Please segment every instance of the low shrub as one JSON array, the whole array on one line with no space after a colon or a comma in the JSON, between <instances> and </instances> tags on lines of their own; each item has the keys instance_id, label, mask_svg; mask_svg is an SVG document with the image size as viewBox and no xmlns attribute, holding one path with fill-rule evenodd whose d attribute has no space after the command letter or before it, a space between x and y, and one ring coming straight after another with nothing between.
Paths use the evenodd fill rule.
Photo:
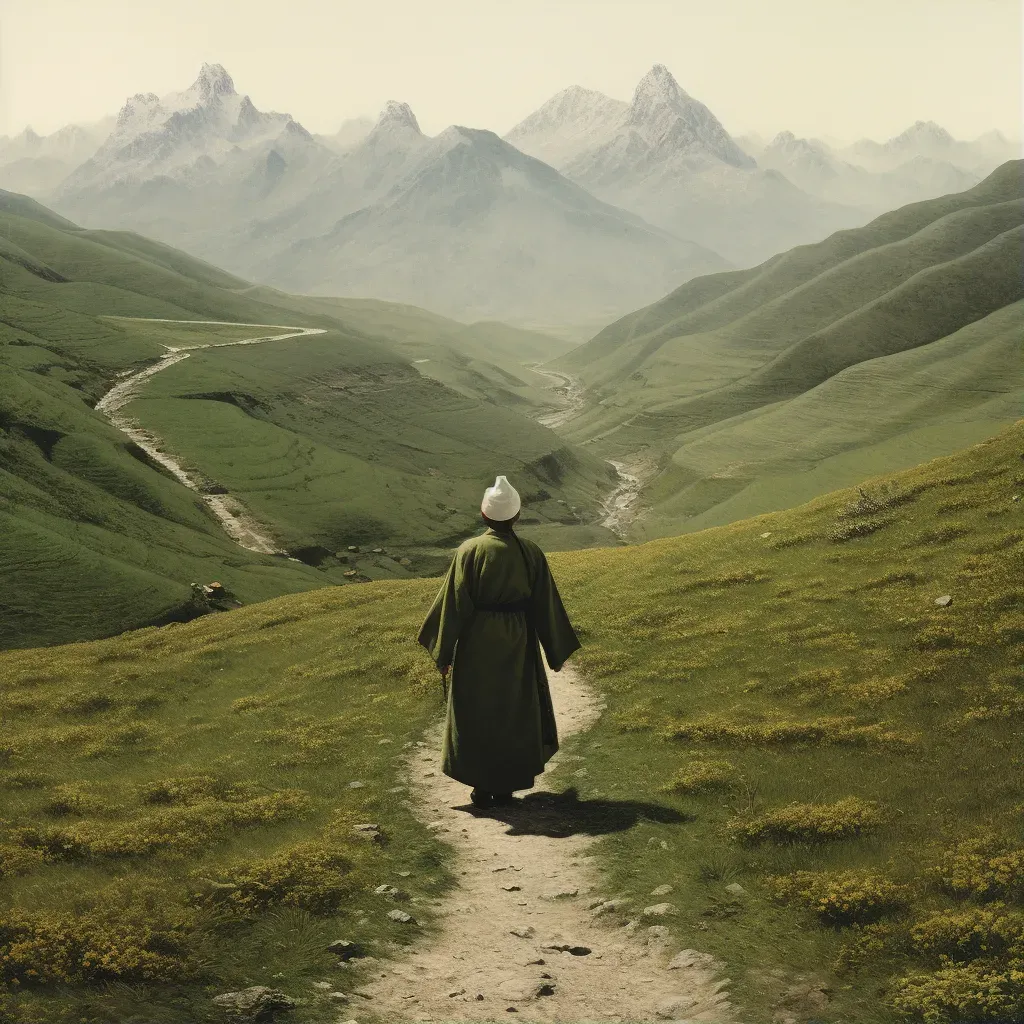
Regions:
<instances>
[{"instance_id":1,"label":"low shrub","mask_svg":"<svg viewBox=\"0 0 1024 1024\"><path fill-rule=\"evenodd\" d=\"M288 906L320 914L333 912L358 889L353 850L320 842L306 842L273 857L237 865L225 873L221 881L205 880L208 888L199 898L201 903L229 907L247 914L274 906Z\"/></svg>"},{"instance_id":2,"label":"low shrub","mask_svg":"<svg viewBox=\"0 0 1024 1024\"><path fill-rule=\"evenodd\" d=\"M210 798L222 801L241 801L252 795L251 790L241 784L227 783L210 776L186 776L153 782L141 787L140 796L144 803L160 805L178 805L189 806Z\"/></svg>"},{"instance_id":3,"label":"low shrub","mask_svg":"<svg viewBox=\"0 0 1024 1024\"><path fill-rule=\"evenodd\" d=\"M905 908L909 900L909 890L876 873L867 871L848 871L835 873L803 871L773 879L770 885L779 899L799 904L812 911L823 922L836 926L874 923L881 918Z\"/></svg>"},{"instance_id":4,"label":"low shrub","mask_svg":"<svg viewBox=\"0 0 1024 1024\"><path fill-rule=\"evenodd\" d=\"M962 841L943 855L939 864L932 873L942 886L957 895L986 900L1017 899L1024 897L1024 849L1013 849L997 836L985 834Z\"/></svg>"},{"instance_id":5,"label":"low shrub","mask_svg":"<svg viewBox=\"0 0 1024 1024\"><path fill-rule=\"evenodd\" d=\"M784 720L742 724L711 716L689 722L675 722L668 731L667 738L767 746L804 743L823 745L831 745L905 747L913 744L917 738L880 723L860 724L852 717L826 717L806 722L796 722Z\"/></svg>"},{"instance_id":6,"label":"low shrub","mask_svg":"<svg viewBox=\"0 0 1024 1024\"><path fill-rule=\"evenodd\" d=\"M67 816L106 813L110 808L109 804L90 792L79 783L69 783L55 787L43 808L46 813L59 817Z\"/></svg>"},{"instance_id":7,"label":"low shrub","mask_svg":"<svg viewBox=\"0 0 1024 1024\"><path fill-rule=\"evenodd\" d=\"M308 809L309 801L300 791L284 791L234 803L206 799L184 807L172 806L125 821L103 822L88 820L65 826L46 828L26 827L16 830L15 836L24 846L41 851L48 860L78 860L93 856L117 857L146 855L162 850L197 850L226 837L233 829L257 826L300 816Z\"/></svg>"},{"instance_id":8,"label":"low shrub","mask_svg":"<svg viewBox=\"0 0 1024 1024\"><path fill-rule=\"evenodd\" d=\"M912 975L896 980L891 1001L895 1009L911 1018L931 1024L968 1024L972 1022L994 1022L1010 1024L1021 1020L1024 1015L1024 960L1006 964L980 961L964 964L952 964L933 973Z\"/></svg>"},{"instance_id":9,"label":"low shrub","mask_svg":"<svg viewBox=\"0 0 1024 1024\"><path fill-rule=\"evenodd\" d=\"M0 841L0 880L28 872L41 863L43 859L42 854L38 851L21 846Z\"/></svg>"},{"instance_id":10,"label":"low shrub","mask_svg":"<svg viewBox=\"0 0 1024 1024\"><path fill-rule=\"evenodd\" d=\"M936 914L912 927L911 936L914 947L920 952L929 955L947 957L953 960L970 960L1012 954L1024 957L1024 912L1008 909L1001 903L989 907L964 909Z\"/></svg>"},{"instance_id":11,"label":"low shrub","mask_svg":"<svg viewBox=\"0 0 1024 1024\"><path fill-rule=\"evenodd\" d=\"M895 521L895 517L879 517L871 519L866 519L840 523L828 533L828 539L834 543L843 543L851 540L870 535L892 525Z\"/></svg>"},{"instance_id":12,"label":"low shrub","mask_svg":"<svg viewBox=\"0 0 1024 1024\"><path fill-rule=\"evenodd\" d=\"M870 963L884 957L887 962L891 962L893 954L902 950L907 944L905 931L900 927L890 922L880 921L863 925L852 923L849 927L848 937L836 954L833 965L837 972L842 973L860 970Z\"/></svg>"},{"instance_id":13,"label":"low shrub","mask_svg":"<svg viewBox=\"0 0 1024 1024\"><path fill-rule=\"evenodd\" d=\"M135 880L118 882L97 893L93 904L62 912L54 911L30 912L18 909L0 912L0 979L13 985L97 983L117 980L126 982L181 981L195 976L199 967L188 956L189 939L196 926L194 912L170 902L163 891L151 883L141 885Z\"/></svg>"},{"instance_id":14,"label":"low shrub","mask_svg":"<svg viewBox=\"0 0 1024 1024\"><path fill-rule=\"evenodd\" d=\"M877 828L885 822L885 816L877 803L856 797L848 797L831 804L803 804L795 803L759 816L737 819L727 826L730 836L737 841L749 844L765 842L794 842L817 843L855 838Z\"/></svg>"},{"instance_id":15,"label":"low shrub","mask_svg":"<svg viewBox=\"0 0 1024 1024\"><path fill-rule=\"evenodd\" d=\"M688 763L677 771L669 784L663 787L663 791L681 793L700 793L733 788L738 779L738 771L731 762L724 760L699 760Z\"/></svg>"}]
</instances>

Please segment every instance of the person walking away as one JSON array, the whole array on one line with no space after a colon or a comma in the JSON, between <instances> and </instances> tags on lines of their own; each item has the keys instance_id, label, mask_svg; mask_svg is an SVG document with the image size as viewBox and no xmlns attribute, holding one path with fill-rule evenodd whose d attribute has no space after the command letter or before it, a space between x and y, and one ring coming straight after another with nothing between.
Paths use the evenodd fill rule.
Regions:
<instances>
[{"instance_id":1,"label":"person walking away","mask_svg":"<svg viewBox=\"0 0 1024 1024\"><path fill-rule=\"evenodd\" d=\"M543 552L535 543L517 536L513 528L521 512L521 497L505 476L498 476L493 486L486 489L480 509L487 531L461 544L420 630L418 642L428 650L446 682L450 673L443 752L443 773L473 788L470 799L479 808L513 801L513 791L529 789L558 748L557 728L541 650L542 646L551 669L558 671L580 644L566 613Z\"/></svg>"}]
</instances>

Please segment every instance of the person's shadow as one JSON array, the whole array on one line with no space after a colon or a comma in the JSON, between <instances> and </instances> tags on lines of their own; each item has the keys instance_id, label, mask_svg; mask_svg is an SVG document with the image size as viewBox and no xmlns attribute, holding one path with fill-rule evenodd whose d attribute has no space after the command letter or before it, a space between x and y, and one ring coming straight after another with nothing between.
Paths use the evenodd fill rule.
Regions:
<instances>
[{"instance_id":1,"label":"person's shadow","mask_svg":"<svg viewBox=\"0 0 1024 1024\"><path fill-rule=\"evenodd\" d=\"M694 820L694 816L658 804L636 801L599 798L581 801L575 788L570 788L560 793L542 792L528 794L512 804L481 809L469 804L458 808L479 817L489 817L509 824L508 835L534 835L558 838L580 835L596 836L628 830L642 820L660 823L683 823Z\"/></svg>"}]
</instances>

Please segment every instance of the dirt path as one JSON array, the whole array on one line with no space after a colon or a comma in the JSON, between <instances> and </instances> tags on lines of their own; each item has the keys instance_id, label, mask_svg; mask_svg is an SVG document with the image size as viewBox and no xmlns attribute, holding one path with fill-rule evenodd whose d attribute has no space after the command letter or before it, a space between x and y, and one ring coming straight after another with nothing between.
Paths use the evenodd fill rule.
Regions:
<instances>
[{"instance_id":1,"label":"dirt path","mask_svg":"<svg viewBox=\"0 0 1024 1024\"><path fill-rule=\"evenodd\" d=\"M289 332L283 334L263 335L242 339L184 346L165 346L167 353L156 363L136 373L127 375L111 388L96 405L96 410L106 415L109 421L184 485L199 494L221 524L226 533L245 549L264 554L281 553L270 536L264 533L239 500L228 494L206 494L196 476L186 471L176 459L165 451L162 440L141 427L138 423L122 413L123 409L140 395L145 384L150 378L187 358L196 350L257 344L325 333L325 329L293 327L285 325L249 324L204 320L183 321L166 318L119 318L152 322L200 324L269 329Z\"/></svg>"},{"instance_id":2,"label":"dirt path","mask_svg":"<svg viewBox=\"0 0 1024 1024\"><path fill-rule=\"evenodd\" d=\"M706 954L670 946L665 929L636 907L637 919L626 926L610 924L609 908L600 910L594 905L615 895L604 892L587 856L591 839L574 831L573 813L546 786L543 778L520 806L479 812L468 803L468 788L444 776L439 769L440 727L413 751L409 771L414 807L431 828L456 849L460 887L435 907L441 918L441 933L431 941L418 943L397 962L374 965L375 978L356 990L338 1021L474 1021L573 1022L734 1021L719 963ZM562 737L587 729L601 713L597 698L569 665L550 679ZM651 906L665 901L665 896L650 896ZM400 888L402 879L381 880ZM405 907L415 915L415 903Z\"/></svg>"}]
</instances>

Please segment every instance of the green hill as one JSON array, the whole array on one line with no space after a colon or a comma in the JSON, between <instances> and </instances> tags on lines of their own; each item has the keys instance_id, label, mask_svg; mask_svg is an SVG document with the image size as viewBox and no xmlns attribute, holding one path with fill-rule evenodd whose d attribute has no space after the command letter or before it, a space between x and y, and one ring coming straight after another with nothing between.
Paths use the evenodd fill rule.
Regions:
<instances>
[{"instance_id":1,"label":"green hill","mask_svg":"<svg viewBox=\"0 0 1024 1024\"><path fill-rule=\"evenodd\" d=\"M626 461L641 458L652 467L642 501L650 510L635 527L638 538L692 530L792 504L874 473L904 468L990 435L1019 415L1024 397L1024 367L1012 344L1024 324L1024 162L1014 160L969 191L905 207L867 224L773 258L758 268L691 281L656 304L625 317L551 365L581 378L586 389L583 411L560 429L565 436L602 454Z\"/></svg>"},{"instance_id":2,"label":"green hill","mask_svg":"<svg viewBox=\"0 0 1024 1024\"><path fill-rule=\"evenodd\" d=\"M574 741L555 777L586 800L647 801L676 811L600 838L594 852L609 890L642 907L654 885L671 884L678 915L664 919L674 941L724 959L744 1020L765 1024L784 1014L828 1023L1019 1021L1024 1013L1024 822L1019 730L1023 711L1024 421L996 437L951 457L786 511L636 547L560 553L550 561L584 645L577 663L608 705L599 725ZM0 654L0 707L6 727L0 754L0 973L7 985L0 1019L38 1024L89 1022L173 1024L211 1019L211 994L264 980L307 1000L291 1017L298 1024L336 1019L337 1010L309 986L333 970L325 943L343 934L384 958L408 937L381 913L371 888L402 870L419 919L430 932L430 901L451 884L443 845L409 814L400 778L402 750L437 714L436 675L412 638L437 582L413 579L322 589L191 622L86 644ZM365 821L379 825L380 841L353 827Z\"/></svg>"},{"instance_id":3,"label":"green hill","mask_svg":"<svg viewBox=\"0 0 1024 1024\"><path fill-rule=\"evenodd\" d=\"M428 574L443 565L447 547L473 527L480 490L500 471L510 475L533 500L529 528L547 543L571 548L611 537L591 524L611 483L610 467L534 422L534 412L557 407L558 398L542 389L543 378L514 361L517 346L533 362L565 350L566 344L499 325L462 325L410 307L295 297L256 287L185 254L130 233L82 230L25 197L0 192L0 571L6 584L0 602L0 648L93 638L192 612L190 583L220 580L243 603L351 579ZM237 493L281 548L311 564L248 552L227 538L200 497L173 479L92 407L120 376L146 367L172 346L218 344L270 331L243 327L145 322L149 318L311 326L327 333L293 342L201 351L152 379L128 411L201 480ZM353 543L363 551L334 557Z\"/></svg>"}]
</instances>

